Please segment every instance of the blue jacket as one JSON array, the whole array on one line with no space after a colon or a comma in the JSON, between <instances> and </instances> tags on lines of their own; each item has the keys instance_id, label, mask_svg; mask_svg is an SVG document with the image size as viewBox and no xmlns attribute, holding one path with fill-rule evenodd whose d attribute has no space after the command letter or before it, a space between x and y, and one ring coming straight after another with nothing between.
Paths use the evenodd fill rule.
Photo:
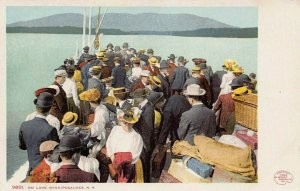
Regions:
<instances>
[{"instance_id":1,"label":"blue jacket","mask_svg":"<svg viewBox=\"0 0 300 191\"><path fill-rule=\"evenodd\" d=\"M45 141L49 140L53 140L54 141L59 142L59 139L56 128L50 126L46 120L46 119L36 117L30 121L26 121L22 123L20 128L19 135L19 148L23 150L27 150L29 163L29 168L28 172L29 172L34 169L40 164L43 159L44 158L40 155L39 148L40 144Z\"/></svg>"}]
</instances>

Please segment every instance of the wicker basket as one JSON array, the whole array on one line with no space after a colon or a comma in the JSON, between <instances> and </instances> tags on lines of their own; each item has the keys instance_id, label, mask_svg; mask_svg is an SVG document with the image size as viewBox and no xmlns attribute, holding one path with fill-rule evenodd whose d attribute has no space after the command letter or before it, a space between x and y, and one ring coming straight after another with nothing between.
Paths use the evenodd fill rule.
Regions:
<instances>
[{"instance_id":1,"label":"wicker basket","mask_svg":"<svg viewBox=\"0 0 300 191\"><path fill-rule=\"evenodd\" d=\"M239 124L255 131L257 131L257 95L253 94L249 94L249 95L238 96L234 96L233 98L235 103L235 112L236 122Z\"/></svg>"}]
</instances>

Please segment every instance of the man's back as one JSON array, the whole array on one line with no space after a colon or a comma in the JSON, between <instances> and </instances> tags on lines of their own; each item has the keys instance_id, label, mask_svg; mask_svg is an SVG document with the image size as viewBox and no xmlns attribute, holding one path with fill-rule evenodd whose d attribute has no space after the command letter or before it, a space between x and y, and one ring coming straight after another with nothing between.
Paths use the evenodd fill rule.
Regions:
<instances>
[{"instance_id":1,"label":"man's back","mask_svg":"<svg viewBox=\"0 0 300 191\"><path fill-rule=\"evenodd\" d=\"M50 126L46 120L42 118L37 117L32 120L23 122L20 129L19 138L20 143L19 144L19 148L23 150L27 150L29 163L31 169L33 169L40 164L40 163L43 159L39 151L39 147L41 143L47 140L51 140L59 142L59 138L57 134L57 130L54 127Z\"/></svg>"},{"instance_id":2,"label":"man's back","mask_svg":"<svg viewBox=\"0 0 300 191\"><path fill-rule=\"evenodd\" d=\"M62 165L61 168L56 171L54 176L58 178L57 181L58 182L62 183L75 182L97 182L97 180L96 176L92 173L86 172L81 170L78 166L74 165L70 164L72 165Z\"/></svg>"},{"instance_id":3,"label":"man's back","mask_svg":"<svg viewBox=\"0 0 300 191\"><path fill-rule=\"evenodd\" d=\"M175 90L182 90L185 82L189 77L189 72L187 68L183 66L179 66L181 67L177 67L174 72L173 78L172 89Z\"/></svg>"},{"instance_id":4,"label":"man's back","mask_svg":"<svg viewBox=\"0 0 300 191\"><path fill-rule=\"evenodd\" d=\"M112 87L116 88L120 87L124 87L125 86L126 72L124 68L120 65L116 66L112 71L113 80L112 81Z\"/></svg>"}]
</instances>

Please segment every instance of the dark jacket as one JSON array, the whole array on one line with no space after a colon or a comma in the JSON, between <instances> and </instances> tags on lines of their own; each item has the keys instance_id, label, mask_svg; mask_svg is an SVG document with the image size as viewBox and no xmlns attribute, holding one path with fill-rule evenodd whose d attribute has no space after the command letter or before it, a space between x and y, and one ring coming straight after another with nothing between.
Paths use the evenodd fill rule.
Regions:
<instances>
[{"instance_id":1,"label":"dark jacket","mask_svg":"<svg viewBox=\"0 0 300 191\"><path fill-rule=\"evenodd\" d=\"M28 155L29 167L29 171L33 170L34 169L40 164L43 159L44 158L40 155L39 148L40 144L45 141L50 140L56 141L59 142L59 139L56 128L50 126L46 120L46 119L36 117L32 120L23 122L21 125L19 133L19 148L23 150L27 150Z\"/></svg>"},{"instance_id":2,"label":"dark jacket","mask_svg":"<svg viewBox=\"0 0 300 191\"><path fill-rule=\"evenodd\" d=\"M133 92L138 89L144 89L145 87L145 85L141 82L143 81L140 81L136 83L131 86L130 91L131 92Z\"/></svg>"},{"instance_id":3,"label":"dark jacket","mask_svg":"<svg viewBox=\"0 0 300 191\"><path fill-rule=\"evenodd\" d=\"M183 66L180 66L176 68L174 72L173 77L172 90L183 90L183 88L184 84L189 77L189 72L187 68Z\"/></svg>"},{"instance_id":4,"label":"dark jacket","mask_svg":"<svg viewBox=\"0 0 300 191\"><path fill-rule=\"evenodd\" d=\"M171 93L170 89L170 85L168 77L164 77L160 72L157 76L161 81L161 87L162 91L164 94L164 96L166 99L170 97L170 93Z\"/></svg>"},{"instance_id":5,"label":"dark jacket","mask_svg":"<svg viewBox=\"0 0 300 191\"><path fill-rule=\"evenodd\" d=\"M194 143L193 138L194 135L198 135L202 134L208 137L212 137L215 136L216 132L216 120L214 112L206 107L202 104L200 105L194 105L191 109L187 111L182 114L180 123L177 132L180 140L185 140L192 144Z\"/></svg>"},{"instance_id":6,"label":"dark jacket","mask_svg":"<svg viewBox=\"0 0 300 191\"><path fill-rule=\"evenodd\" d=\"M74 165L62 165L54 174L54 176L58 178L57 182L63 183L82 182L98 182L97 177L92 173L86 172L81 170L78 166Z\"/></svg>"},{"instance_id":7,"label":"dark jacket","mask_svg":"<svg viewBox=\"0 0 300 191\"><path fill-rule=\"evenodd\" d=\"M182 113L183 113L187 111L191 108L191 106L185 97L180 95L172 95L168 100L163 110L163 115L164 117L162 123L161 131L158 140L158 145L162 145L166 144L166 142L169 132L170 132L171 137L171 141L174 141L180 139L178 138L177 129L178 129Z\"/></svg>"},{"instance_id":8,"label":"dark jacket","mask_svg":"<svg viewBox=\"0 0 300 191\"><path fill-rule=\"evenodd\" d=\"M50 113L56 117L57 117L60 123L64 115L68 110L66 94L61 85L60 85L56 82L53 83L53 84L58 86L60 90L59 94L55 96L55 100L54 104L51 108Z\"/></svg>"},{"instance_id":9,"label":"dark jacket","mask_svg":"<svg viewBox=\"0 0 300 191\"><path fill-rule=\"evenodd\" d=\"M116 66L116 67L112 69L112 77L113 75L112 83L112 87L115 88L121 87L125 87L126 73L125 69L120 65Z\"/></svg>"},{"instance_id":10,"label":"dark jacket","mask_svg":"<svg viewBox=\"0 0 300 191\"><path fill-rule=\"evenodd\" d=\"M213 74L212 79L211 87L212 91L212 102L214 103L218 98L219 94L221 90L220 86L222 82L222 78L225 73L226 75L226 71L217 71Z\"/></svg>"},{"instance_id":11,"label":"dark jacket","mask_svg":"<svg viewBox=\"0 0 300 191\"><path fill-rule=\"evenodd\" d=\"M89 89L88 88L88 80L90 76L89 73L89 69L91 68L96 64L90 63L86 65L81 68L81 72L82 82L83 85L85 90Z\"/></svg>"}]
</instances>

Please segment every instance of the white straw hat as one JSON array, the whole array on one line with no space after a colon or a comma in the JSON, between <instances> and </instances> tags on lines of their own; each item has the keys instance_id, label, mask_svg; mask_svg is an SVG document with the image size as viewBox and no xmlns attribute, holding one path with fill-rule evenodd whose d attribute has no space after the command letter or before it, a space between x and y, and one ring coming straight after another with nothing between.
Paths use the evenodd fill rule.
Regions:
<instances>
[{"instance_id":1,"label":"white straw hat","mask_svg":"<svg viewBox=\"0 0 300 191\"><path fill-rule=\"evenodd\" d=\"M184 95L193 96L201 96L205 94L207 92L203 89L200 89L202 88L198 85L196 84L192 84L188 86L184 94Z\"/></svg>"}]
</instances>

